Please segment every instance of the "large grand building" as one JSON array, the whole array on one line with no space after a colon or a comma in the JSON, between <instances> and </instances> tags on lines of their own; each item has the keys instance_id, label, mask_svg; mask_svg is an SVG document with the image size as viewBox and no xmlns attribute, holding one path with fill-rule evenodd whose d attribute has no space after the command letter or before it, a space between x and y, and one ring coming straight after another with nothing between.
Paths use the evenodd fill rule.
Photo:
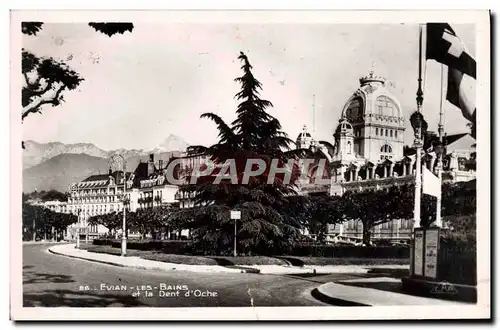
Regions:
<instances>
[{"instance_id":1,"label":"large grand building","mask_svg":"<svg viewBox=\"0 0 500 330\"><path fill-rule=\"evenodd\" d=\"M306 194L341 195L348 191L362 191L383 189L413 182L415 178L416 160L414 148L405 147L404 134L410 111L405 111L395 97L387 90L385 79L372 73L360 79L360 85L344 105L331 142L316 141L305 125L296 142L298 148L311 149L324 155L328 164L328 184L318 184L314 182L315 172L310 178L299 183L299 193ZM133 172L127 173L125 183L123 172L110 170L108 174L91 176L80 182L71 185L69 203L52 207L65 208L65 212L79 215L83 229L82 233L88 237L96 237L106 233L107 229L100 226L88 226L88 219L92 216L123 210L123 195L129 203L124 204L133 212L140 208L168 205L183 208L188 208L194 205L192 195L179 191L179 182L170 182L166 169L174 161L178 163L177 177L187 175L207 159L204 155L183 153L164 161L155 162L153 154L147 162L141 162ZM475 140L469 133L444 136L445 148L443 182L467 181L475 179ZM409 239L413 224L411 220L402 219L395 220L375 227L372 238ZM358 241L362 235L362 224L357 221L351 221L330 228L330 235L351 238ZM427 150L421 160L431 171L435 171L437 163L434 150ZM432 132L428 132L428 137L432 137ZM72 234L76 233L73 227Z\"/></svg>"},{"instance_id":2,"label":"large grand building","mask_svg":"<svg viewBox=\"0 0 500 330\"><path fill-rule=\"evenodd\" d=\"M405 121L409 119L409 111L404 111L398 101L386 88L384 78L375 75L372 71L369 75L360 79L360 86L347 101L342 110L338 125L333 135L333 143L321 143L315 140L305 126L296 141L297 146L323 152L328 160L329 176L329 184L318 185L314 183L314 175L300 186L300 192L304 194L318 194L341 195L348 191L358 191L375 190L414 182L416 165L415 150L405 147L404 142ZM469 181L475 179L475 139L468 133L445 136L444 142L446 153L443 157L444 165L443 182ZM409 238L413 224L410 220L395 219L391 222L376 226L373 238ZM331 228L330 234L360 238L362 234L362 224L358 221L351 221ZM426 150L422 158L422 164L435 173L437 161L436 153L432 150ZM433 133L429 132L427 136L434 139Z\"/></svg>"},{"instance_id":3,"label":"large grand building","mask_svg":"<svg viewBox=\"0 0 500 330\"><path fill-rule=\"evenodd\" d=\"M178 171L186 171L201 162L202 156L190 156L183 154L171 158L165 163L161 160L155 162L153 153L147 162L140 162L133 172L127 172L124 178L123 171L114 171L110 169L108 174L93 175L70 186L70 196L66 207L68 212L79 216L81 229L80 234L88 238L100 237L109 231L104 227L99 225L89 225L88 219L93 216L122 211L124 207L133 212L143 208L169 205L175 207L189 207L193 204L187 196L181 196L178 192L178 183L169 182L167 168L171 162L175 161L179 162ZM77 224L69 229L70 236L75 237ZM187 235L187 231L183 231L181 235ZM124 204L124 197L127 202Z\"/></svg>"}]
</instances>

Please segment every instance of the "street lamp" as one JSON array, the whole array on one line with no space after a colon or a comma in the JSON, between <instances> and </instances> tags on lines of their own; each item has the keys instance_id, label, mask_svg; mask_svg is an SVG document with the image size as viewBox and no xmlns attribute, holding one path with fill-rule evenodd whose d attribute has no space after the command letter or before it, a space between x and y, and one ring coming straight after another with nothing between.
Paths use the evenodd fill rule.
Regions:
<instances>
[{"instance_id":1,"label":"street lamp","mask_svg":"<svg viewBox=\"0 0 500 330\"><path fill-rule=\"evenodd\" d=\"M81 216L80 216L82 209L80 206L78 206L77 211L77 216L76 237L76 248L79 249L80 247L80 234L81 220ZM81 201L80 197L79 184L80 183L76 183L76 199L77 201Z\"/></svg>"},{"instance_id":2,"label":"street lamp","mask_svg":"<svg viewBox=\"0 0 500 330\"><path fill-rule=\"evenodd\" d=\"M34 211L35 209L35 217L33 219L33 242L37 241L36 240L36 221L38 217L38 210L35 206Z\"/></svg>"},{"instance_id":3,"label":"street lamp","mask_svg":"<svg viewBox=\"0 0 500 330\"><path fill-rule=\"evenodd\" d=\"M122 196L123 210L122 208L123 216L122 231L121 254L122 256L126 256L127 237L126 236L126 207L127 203L126 194L126 162L123 156L119 154L115 154L109 157L109 163L110 167L120 168L121 166L123 173L123 192Z\"/></svg>"},{"instance_id":4,"label":"street lamp","mask_svg":"<svg viewBox=\"0 0 500 330\"><path fill-rule=\"evenodd\" d=\"M415 194L414 217L414 224L413 229L421 227L421 214L420 216L421 206L420 204L421 200L421 186L422 182L421 173L421 151L423 146L422 135L422 128L424 131L427 126L423 116L420 111L415 111L410 117L410 122L415 134L415 138L413 146L416 150L416 162L415 185Z\"/></svg>"},{"instance_id":5,"label":"street lamp","mask_svg":"<svg viewBox=\"0 0 500 330\"><path fill-rule=\"evenodd\" d=\"M437 198L436 209L436 226L438 227L442 227L441 210L441 204L442 196L441 190L442 174L443 164L442 159L444 152L444 147L441 141L435 145L434 148L435 151L437 156L437 163L436 168L440 186L439 194Z\"/></svg>"},{"instance_id":6,"label":"street lamp","mask_svg":"<svg viewBox=\"0 0 500 330\"><path fill-rule=\"evenodd\" d=\"M80 221L81 217L80 216L81 210L80 206L77 210L77 218L78 216L77 223L77 231L76 244L76 248L79 249L80 247L80 229L81 225Z\"/></svg>"}]
</instances>

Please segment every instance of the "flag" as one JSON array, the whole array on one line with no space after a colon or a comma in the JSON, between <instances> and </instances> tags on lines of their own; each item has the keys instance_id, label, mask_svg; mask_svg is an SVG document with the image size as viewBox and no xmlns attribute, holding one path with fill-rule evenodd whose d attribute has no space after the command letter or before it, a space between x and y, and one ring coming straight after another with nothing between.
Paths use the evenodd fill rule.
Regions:
<instances>
[{"instance_id":1,"label":"flag","mask_svg":"<svg viewBox=\"0 0 500 330\"><path fill-rule=\"evenodd\" d=\"M463 116L470 121L475 123L475 116L476 106L475 102L476 86L476 63L450 25L446 23L428 23L426 37L426 59L432 59L444 65L448 66L448 83L446 99L452 104L461 109Z\"/></svg>"},{"instance_id":2,"label":"flag","mask_svg":"<svg viewBox=\"0 0 500 330\"><path fill-rule=\"evenodd\" d=\"M441 183L438 177L433 174L426 166L423 166L423 193L429 195L436 197L439 197L441 193Z\"/></svg>"}]
</instances>

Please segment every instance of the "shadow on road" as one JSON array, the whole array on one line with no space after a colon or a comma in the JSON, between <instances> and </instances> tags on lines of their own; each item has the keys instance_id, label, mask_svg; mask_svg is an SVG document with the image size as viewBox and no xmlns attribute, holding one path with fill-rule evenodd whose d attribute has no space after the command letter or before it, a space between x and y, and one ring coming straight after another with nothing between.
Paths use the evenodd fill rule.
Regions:
<instances>
[{"instance_id":1,"label":"shadow on road","mask_svg":"<svg viewBox=\"0 0 500 330\"><path fill-rule=\"evenodd\" d=\"M357 287L376 289L378 290L399 293L403 293L402 290L402 286L401 282L387 281L378 281L374 282L370 281L366 281L348 282L340 281L339 284Z\"/></svg>"},{"instance_id":2,"label":"shadow on road","mask_svg":"<svg viewBox=\"0 0 500 330\"><path fill-rule=\"evenodd\" d=\"M26 271L34 266L23 266L23 285L31 284L52 283L71 283L76 282L70 277L72 276L65 275L42 273Z\"/></svg>"},{"instance_id":3,"label":"shadow on road","mask_svg":"<svg viewBox=\"0 0 500 330\"><path fill-rule=\"evenodd\" d=\"M31 293L23 295L23 306L26 307L129 307L148 306L142 303L135 298L130 296L115 295L109 294L97 294L87 291L83 292L68 290L51 290L49 291L43 291L39 293Z\"/></svg>"}]
</instances>

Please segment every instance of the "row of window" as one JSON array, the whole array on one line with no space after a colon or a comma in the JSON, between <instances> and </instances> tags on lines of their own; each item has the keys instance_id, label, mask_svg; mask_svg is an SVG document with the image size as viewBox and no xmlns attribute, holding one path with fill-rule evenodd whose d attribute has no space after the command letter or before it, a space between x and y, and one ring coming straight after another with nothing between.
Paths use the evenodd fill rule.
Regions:
<instances>
[{"instance_id":1,"label":"row of window","mask_svg":"<svg viewBox=\"0 0 500 330\"><path fill-rule=\"evenodd\" d=\"M380 136L391 137L398 138L398 132L397 130L380 128L380 130L377 126L375 129L375 135Z\"/></svg>"},{"instance_id":2,"label":"row of window","mask_svg":"<svg viewBox=\"0 0 500 330\"><path fill-rule=\"evenodd\" d=\"M105 189L95 190L77 190L72 192L71 196L74 197L92 196L101 195L114 195L116 191L117 194L118 194L122 193L123 189L117 188L119 189L115 190L115 188L110 188L109 190Z\"/></svg>"},{"instance_id":3,"label":"row of window","mask_svg":"<svg viewBox=\"0 0 500 330\"><path fill-rule=\"evenodd\" d=\"M391 221L381 224L379 228L385 230L391 229L391 228L395 231L398 227L401 229L408 229L412 228L413 224L413 220L405 219L400 219L402 220L395 220ZM347 222L347 230L362 230L362 225L361 221L354 221L352 220Z\"/></svg>"}]
</instances>

